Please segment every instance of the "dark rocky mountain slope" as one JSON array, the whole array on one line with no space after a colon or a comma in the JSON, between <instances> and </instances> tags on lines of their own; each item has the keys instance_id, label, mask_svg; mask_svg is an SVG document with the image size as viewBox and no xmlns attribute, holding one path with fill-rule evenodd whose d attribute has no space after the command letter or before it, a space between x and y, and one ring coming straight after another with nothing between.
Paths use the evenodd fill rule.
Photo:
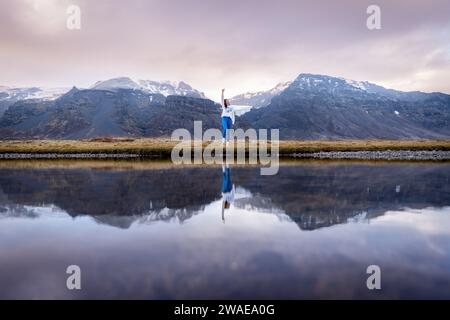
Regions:
<instances>
[{"instance_id":1,"label":"dark rocky mountain slope","mask_svg":"<svg viewBox=\"0 0 450 320\"><path fill-rule=\"evenodd\" d=\"M241 117L257 128L279 128L281 139L445 139L450 137L450 95L439 93L403 92L388 89L366 82L357 82L326 76L307 74L301 74L287 89L277 96L273 97L269 106L257 109L253 109Z\"/></svg>"},{"instance_id":2,"label":"dark rocky mountain slope","mask_svg":"<svg viewBox=\"0 0 450 320\"><path fill-rule=\"evenodd\" d=\"M220 124L220 106L212 101L198 98L178 96L171 96L165 97L161 94L153 94L144 92L140 90L122 89L113 91L101 90L79 90L75 88L55 101L27 100L17 102L8 109L0 120L0 136L4 139L45 139L82 139L111 136L153 137L168 136L177 128L186 128L193 131L193 120L202 120L204 128L218 128Z\"/></svg>"}]
</instances>

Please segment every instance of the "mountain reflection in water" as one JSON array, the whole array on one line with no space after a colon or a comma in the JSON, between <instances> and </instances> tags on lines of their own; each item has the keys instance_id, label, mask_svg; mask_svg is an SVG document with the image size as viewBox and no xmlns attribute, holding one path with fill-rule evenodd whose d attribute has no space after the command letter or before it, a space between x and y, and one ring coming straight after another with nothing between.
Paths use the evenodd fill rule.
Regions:
<instances>
[{"instance_id":1,"label":"mountain reflection in water","mask_svg":"<svg viewBox=\"0 0 450 320\"><path fill-rule=\"evenodd\" d=\"M102 165L60 165L50 162L22 165L11 162L0 162L0 276L0 298L140 298L148 299L200 298L450 298L450 164L444 163L315 162L315 160L282 164L276 176L261 176L259 167L243 166L192 166L178 167L167 164L160 165L107 162ZM77 263L83 270L84 287L79 293L65 289L65 267ZM380 293L366 289L366 267L371 264L380 265L383 271L383 289Z\"/></svg>"},{"instance_id":2,"label":"mountain reflection in water","mask_svg":"<svg viewBox=\"0 0 450 320\"><path fill-rule=\"evenodd\" d=\"M250 210L284 213L302 229L311 230L346 222L351 218L362 218L369 219L380 215L389 210L398 210L406 207L420 209L431 206L443 207L450 204L450 165L400 164L354 164L350 165L336 164L323 165L310 164L282 166L278 176L260 176L258 168L239 167L230 169L233 173L233 183L239 191L233 206ZM143 170L67 169L0 169L0 210L3 214L34 216L24 208L50 204L63 210L71 216L90 215L100 222L127 229L134 221L152 220L175 221L182 222L203 211L205 206L222 198L221 190L223 179L220 167L173 168Z\"/></svg>"}]
</instances>

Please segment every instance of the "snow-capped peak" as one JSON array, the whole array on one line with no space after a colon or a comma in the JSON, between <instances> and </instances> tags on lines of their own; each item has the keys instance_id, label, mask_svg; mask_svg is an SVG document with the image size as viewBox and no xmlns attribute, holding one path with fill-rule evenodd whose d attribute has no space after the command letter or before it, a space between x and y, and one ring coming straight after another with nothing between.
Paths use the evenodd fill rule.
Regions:
<instances>
[{"instance_id":1,"label":"snow-capped peak","mask_svg":"<svg viewBox=\"0 0 450 320\"><path fill-rule=\"evenodd\" d=\"M350 87L355 90L370 91L376 86L367 81L357 81L340 77L335 77L323 75L309 74L300 74L295 81L297 83L297 87L303 88L324 87L324 86L333 88L334 87L339 87L346 86Z\"/></svg>"},{"instance_id":2,"label":"snow-capped peak","mask_svg":"<svg viewBox=\"0 0 450 320\"><path fill-rule=\"evenodd\" d=\"M100 81L96 82L93 86L90 87L90 89L98 90L102 90L123 89L140 89L140 85L128 77L120 77L116 78L110 79L104 81Z\"/></svg>"},{"instance_id":3,"label":"snow-capped peak","mask_svg":"<svg viewBox=\"0 0 450 320\"><path fill-rule=\"evenodd\" d=\"M99 81L89 89L100 90L130 89L137 90L141 90L148 93L161 94L165 96L175 95L187 96L201 98L206 98L204 94L182 81L167 81L139 80L134 80L128 77L120 77L103 81Z\"/></svg>"}]
</instances>

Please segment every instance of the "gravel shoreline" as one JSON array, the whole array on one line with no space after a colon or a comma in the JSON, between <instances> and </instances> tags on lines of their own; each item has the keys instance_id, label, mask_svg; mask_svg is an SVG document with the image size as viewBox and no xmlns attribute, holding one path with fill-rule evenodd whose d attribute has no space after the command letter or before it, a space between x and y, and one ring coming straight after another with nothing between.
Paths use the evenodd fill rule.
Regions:
<instances>
[{"instance_id":1,"label":"gravel shoreline","mask_svg":"<svg viewBox=\"0 0 450 320\"><path fill-rule=\"evenodd\" d=\"M450 151L410 151L406 150L398 151L365 151L343 152L327 152L305 153L299 153L292 155L296 158L305 159L343 159L354 160L352 159L361 160L435 160L439 161L446 160L450 160Z\"/></svg>"},{"instance_id":2,"label":"gravel shoreline","mask_svg":"<svg viewBox=\"0 0 450 320\"><path fill-rule=\"evenodd\" d=\"M323 159L356 160L432 160L441 161L450 160L450 151L410 151L406 150L396 151L386 150L388 151L354 151L350 152L344 151L320 152L306 153L296 153L289 155L281 155L284 157L299 159ZM26 159L126 159L149 158L162 158L158 155L144 155L128 153L114 153L112 154L104 153L20 153L0 153L0 160L5 159L15 160Z\"/></svg>"},{"instance_id":3,"label":"gravel shoreline","mask_svg":"<svg viewBox=\"0 0 450 320\"><path fill-rule=\"evenodd\" d=\"M73 154L51 153L44 153L40 154L36 153L0 153L0 159L9 159L13 160L18 159L121 159L140 158L141 156L137 154L112 154L100 153L96 154L86 153Z\"/></svg>"}]
</instances>

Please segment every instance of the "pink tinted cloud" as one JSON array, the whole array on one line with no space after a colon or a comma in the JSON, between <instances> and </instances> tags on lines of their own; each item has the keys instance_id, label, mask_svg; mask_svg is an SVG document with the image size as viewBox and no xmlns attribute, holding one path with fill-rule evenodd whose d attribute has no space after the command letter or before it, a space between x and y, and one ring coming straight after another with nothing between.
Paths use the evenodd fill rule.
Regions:
<instances>
[{"instance_id":1,"label":"pink tinted cloud","mask_svg":"<svg viewBox=\"0 0 450 320\"><path fill-rule=\"evenodd\" d=\"M366 7L374 1L327 1L203 0L132 0L125 2L117 0L61 0L3 0L0 4L0 85L69 85L87 86L98 80L116 76L126 75L137 78L183 80L204 91L211 97L217 99L217 90L222 87L228 87L230 94L269 88L278 82L292 79L302 72L320 73L371 81L405 90L450 91L450 81L444 81L450 70L450 18L450 1L376 1L382 9L382 30L370 31L366 28ZM78 4L82 10L82 30L69 32L65 27L66 9L69 4Z\"/></svg>"}]
</instances>

